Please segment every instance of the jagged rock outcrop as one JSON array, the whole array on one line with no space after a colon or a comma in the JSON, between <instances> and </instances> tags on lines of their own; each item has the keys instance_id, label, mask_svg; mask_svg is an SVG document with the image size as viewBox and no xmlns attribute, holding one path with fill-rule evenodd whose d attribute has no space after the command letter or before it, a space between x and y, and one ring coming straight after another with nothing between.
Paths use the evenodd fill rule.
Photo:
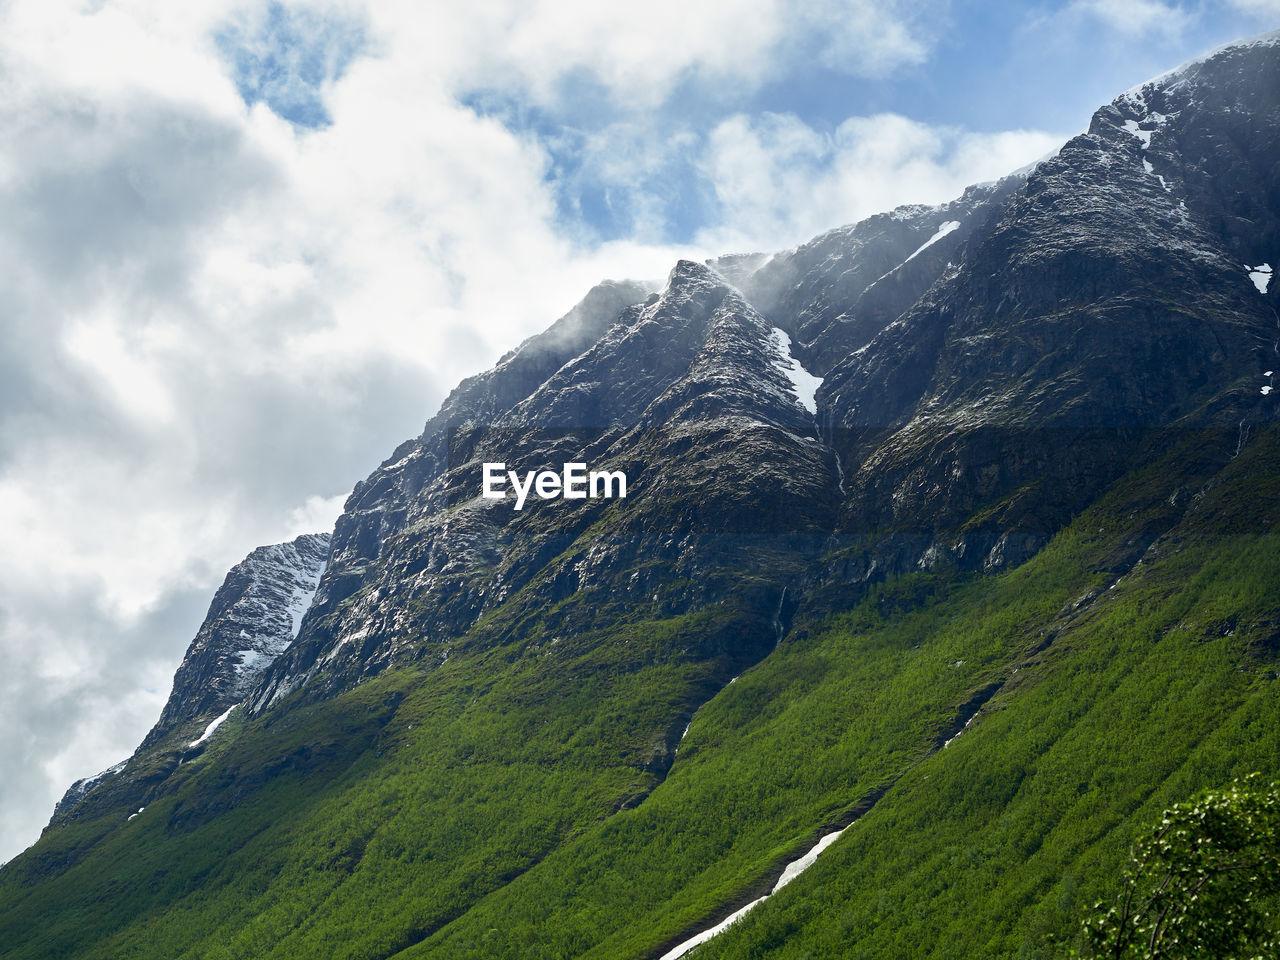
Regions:
<instances>
[{"instance_id":1,"label":"jagged rock outcrop","mask_svg":"<svg viewBox=\"0 0 1280 960\"><path fill-rule=\"evenodd\" d=\"M229 571L213 599L205 619L174 676L173 690L160 717L134 755L97 775L75 782L56 806L51 824L68 818L87 799L103 789L141 797L148 786L163 780L179 761L188 740L198 739L204 726L225 713L254 689L267 667L294 641L328 560L330 534L306 534L286 543L259 547ZM176 731L183 736L178 743L166 743Z\"/></svg>"},{"instance_id":2,"label":"jagged rock outcrop","mask_svg":"<svg viewBox=\"0 0 1280 960\"><path fill-rule=\"evenodd\" d=\"M971 186L960 199L937 206L907 205L828 232L792 250L773 255L749 272L739 269L737 283L760 312L790 335L805 366L824 377L841 361L859 349L916 302L961 255L971 237L984 235L991 219L1002 214L1011 194L1025 182L1028 171L1020 171L993 183Z\"/></svg>"},{"instance_id":3,"label":"jagged rock outcrop","mask_svg":"<svg viewBox=\"0 0 1280 960\"><path fill-rule=\"evenodd\" d=\"M664 576L696 584L675 605L685 609L706 601L717 567L742 558L724 544L726 536L769 537L781 528L819 535L833 516L839 467L816 435L816 424L783 375L772 328L733 286L707 265L680 261L662 292L623 310L591 347L571 359L505 413L450 426L447 458L425 452L444 432L433 420L419 445L358 488L335 532L333 564L309 621L315 630L273 668L254 702L259 711L294 689L323 677L322 688L339 689L400 659L442 658L483 614L528 587L531 605L553 602L577 591L609 583L615 595L652 603L652 564L660 559ZM524 472L578 461L627 473L626 501L530 502L518 513L509 502L481 499L482 463L497 461ZM576 542L609 508L617 512L621 534L606 551ZM511 388L501 367L491 380L494 390ZM758 508L763 492L772 491L769 515ZM400 470L419 471L414 483L399 482ZM383 530L371 557L368 530Z\"/></svg>"},{"instance_id":4,"label":"jagged rock outcrop","mask_svg":"<svg viewBox=\"0 0 1280 960\"><path fill-rule=\"evenodd\" d=\"M1012 532L1042 541L1143 452L1142 440L1192 416L1214 397L1233 393L1236 402L1211 420L1213 428L1230 429L1258 403L1257 383L1274 361L1277 320L1273 291L1261 297L1242 263L1273 258L1280 216L1275 157L1280 154L1280 110L1274 97L1260 104L1251 91L1280 89L1280 62L1274 44L1237 46L1123 95L1097 112L1088 130L1035 167L983 233L974 234L923 298L832 369L818 398L851 478L842 527L860 531L888 519L917 527L919 544L963 526L985 546ZM1194 171L1229 169L1224 181L1249 185L1245 190L1225 190ZM995 507L976 530L967 520L985 505ZM970 563L992 555L969 550Z\"/></svg>"},{"instance_id":5,"label":"jagged rock outcrop","mask_svg":"<svg viewBox=\"0 0 1280 960\"><path fill-rule=\"evenodd\" d=\"M213 600L205 620L175 675L173 692L161 716L145 742L155 742L173 728L197 718L217 715L246 696L256 685L263 673L291 644L312 601L329 557L330 534L307 534L287 543L260 547L231 569Z\"/></svg>"}]
</instances>

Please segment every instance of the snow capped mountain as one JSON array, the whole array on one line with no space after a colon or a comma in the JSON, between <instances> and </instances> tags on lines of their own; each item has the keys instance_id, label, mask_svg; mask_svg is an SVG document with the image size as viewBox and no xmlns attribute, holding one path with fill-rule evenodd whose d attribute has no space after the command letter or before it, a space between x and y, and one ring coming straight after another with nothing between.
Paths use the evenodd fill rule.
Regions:
<instances>
[{"instance_id":1,"label":"snow capped mountain","mask_svg":"<svg viewBox=\"0 0 1280 960\"><path fill-rule=\"evenodd\" d=\"M1267 266L1280 255L1280 224L1268 198L1271 160L1280 150L1280 105L1250 92L1277 86L1276 33L1218 51L1123 94L1095 114L1089 129L1038 163L940 206L908 206L830 231L792 251L677 263L661 292L630 283L604 282L562 319L456 389L418 437L401 445L351 496L335 530L327 568L321 545L263 548L232 573L223 591L247 585L231 605L220 595L175 682L175 693L149 743L180 722L213 716L244 697L258 713L300 687L328 695L404 662L443 662L472 626L523 590L545 600L604 584L635 598L653 595L646 573L615 584L612 571L644 556L664 558L697 582L705 580L717 551L695 534L715 515L725 529L757 533L782 527L804 536L860 539L864 529L912 517L912 526L840 560L838 576L862 580L950 561L991 570L1022 562L1127 463L1134 433L1171 422L1242 376L1257 376L1275 326ZM628 468L635 492L619 509L635 536L625 548L554 557L594 522L601 507L515 512L479 497L485 460L531 470L577 460ZM977 503L998 501L1034 483L1063 491L1057 498L1015 495L978 527L963 521ZM765 514L735 506L752 487L782 491ZM698 516L670 512L697 490ZM706 598L693 586L679 606L695 610ZM1082 442L1067 449L1058 441L1062 429L1078 431ZM1206 172L1224 165L1232 170L1229 188Z\"/></svg>"},{"instance_id":2,"label":"snow capped mountain","mask_svg":"<svg viewBox=\"0 0 1280 960\"><path fill-rule=\"evenodd\" d=\"M860 923L868 938L896 923L885 958L946 912L932 903L969 878L1002 909L986 923L1062 928L987 862L1041 871L1023 886L1051 904L1069 901L1078 866L1125 849L1141 803L1206 768L1274 765L1276 598L1235 586L1275 565L1239 561L1234 536L1272 529L1280 414L1271 378L1280 365L1280 191L1280 32L1229 46L1116 97L1053 156L941 206L906 206L826 233L790 251L676 262L661 290L623 281L599 284L567 315L452 392L437 414L354 489L333 532L256 550L229 573L178 672L162 718L130 761L72 786L38 852L15 867L38 884L95 856L128 859L147 909L77 873L95 901L119 903L120 921L94 944L148 942L193 955L233 927L247 956L274 936L304 957L340 940L357 956L672 956L767 917L787 917L754 940L762 956L791 935L840 955L850 890L819 920L794 920L843 882L840 869L871 871L901 850L927 850L896 871L932 862L935 831L955 830L925 879L886 878ZM530 497L523 509L483 494L486 464L527 474L577 464L626 474L625 498ZM142 925L191 894L224 891L218 931L191 933L184 914L161 933ZM193 858L168 880L152 872L151 851L168 844ZM0 932L27 930L22 912L0 909ZM197 861L206 841L237 868ZM93 841L63 829L74 818L93 823ZM918 801L925 830L900 831Z\"/></svg>"}]
</instances>

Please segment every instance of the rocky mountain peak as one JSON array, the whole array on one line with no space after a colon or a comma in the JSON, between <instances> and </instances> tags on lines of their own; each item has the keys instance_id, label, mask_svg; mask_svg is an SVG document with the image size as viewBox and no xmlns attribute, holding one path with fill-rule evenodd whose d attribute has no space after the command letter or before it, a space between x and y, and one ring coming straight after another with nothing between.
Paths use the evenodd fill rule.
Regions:
<instances>
[{"instance_id":1,"label":"rocky mountain peak","mask_svg":"<svg viewBox=\"0 0 1280 960\"><path fill-rule=\"evenodd\" d=\"M302 535L289 542L259 547L229 571L175 674L173 689L160 717L134 755L96 775L74 783L55 808L51 825L81 813L81 805L116 802L123 795L135 801L154 783L162 782L191 748L201 744L260 681L265 671L298 636L329 558L330 533Z\"/></svg>"},{"instance_id":2,"label":"rocky mountain peak","mask_svg":"<svg viewBox=\"0 0 1280 960\"><path fill-rule=\"evenodd\" d=\"M604 580L605 564L574 559L573 545L605 506L538 504L519 514L478 497L483 462L531 471L580 460L630 470L632 496L610 509L633 539L609 560L618 569L661 555L697 583L709 570L692 531L782 529L849 536L897 525L899 533L870 549L866 570L911 569L950 545L974 564L1012 536L1027 547L1000 553L988 566L1020 562L1129 461L1133 431L1154 429L1188 413L1256 364L1275 318L1241 265L1268 262L1274 216L1264 184L1280 143L1252 120L1254 90L1276 86L1270 43L1236 46L1102 107L1090 128L1050 157L942 205L908 205L823 234L790 251L676 262L660 292L625 284L600 285L567 316L455 391L423 432L357 488L335 532L334 561L320 589L314 631L272 668L254 702L259 710L319 677L336 691L401 659L441 656L485 614L518 592L556 599ZM787 508L768 516L742 507L764 489ZM1225 164L1243 189L1228 190L1203 172ZM1063 428L1079 441L1062 445ZM660 528L674 533L650 544Z\"/></svg>"},{"instance_id":3,"label":"rocky mountain peak","mask_svg":"<svg viewBox=\"0 0 1280 960\"><path fill-rule=\"evenodd\" d=\"M296 639L328 561L330 534L306 534L289 542L257 548L230 570L215 595L205 620L175 674L173 690L161 716L143 744L159 741L170 731L195 720L216 716L242 699L254 687L266 669Z\"/></svg>"}]
</instances>

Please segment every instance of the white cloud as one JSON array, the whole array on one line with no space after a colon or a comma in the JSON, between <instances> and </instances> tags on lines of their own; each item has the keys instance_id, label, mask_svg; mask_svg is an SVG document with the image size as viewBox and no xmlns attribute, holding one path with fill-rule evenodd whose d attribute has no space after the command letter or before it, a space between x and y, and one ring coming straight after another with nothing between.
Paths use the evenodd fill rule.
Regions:
<instances>
[{"instance_id":1,"label":"white cloud","mask_svg":"<svg viewBox=\"0 0 1280 960\"><path fill-rule=\"evenodd\" d=\"M290 512L290 527L283 537L288 540L307 533L331 530L342 511L346 498L346 494L339 494L332 497L310 496L305 503Z\"/></svg>"},{"instance_id":2,"label":"white cloud","mask_svg":"<svg viewBox=\"0 0 1280 960\"><path fill-rule=\"evenodd\" d=\"M652 0L643 4L609 4L580 0L527 0L521 3L497 3L469 11L466 17L404 17L403 8L387 6L373 22L384 34L415 48L457 87L521 86L539 100L553 99L563 78L583 71L628 106L655 106L681 81L692 76L706 84L757 85L772 77L799 48L834 69L854 75L879 75L898 65L922 61L941 0L912 3L889 0L724 0L713 3L690 3L685 0Z\"/></svg>"},{"instance_id":3,"label":"white cloud","mask_svg":"<svg viewBox=\"0 0 1280 960\"><path fill-rule=\"evenodd\" d=\"M175 667L224 571L252 548L331 521L343 494L425 419L449 387L555 317L605 273L662 275L673 251L624 243L578 253L555 230L540 148L460 106L410 46L358 60L326 93L330 127L297 131L262 104L245 108L211 39L227 20L227 6L123 2L86 12L78 4L20 3L6 5L0 48L6 67L0 90L0 285L6 301L0 380L0 657L15 665L0 701L0 799L6 810L0 860L31 841L62 789L131 751L159 711Z\"/></svg>"},{"instance_id":4,"label":"white cloud","mask_svg":"<svg viewBox=\"0 0 1280 960\"><path fill-rule=\"evenodd\" d=\"M846 73L871 76L882 75L903 64L916 64L924 61L931 41L930 32L939 22L942 5L935 3L850 3L843 0L818 0L802 9L801 22L806 30L819 31L824 39L818 50L818 57L825 66Z\"/></svg>"},{"instance_id":5,"label":"white cloud","mask_svg":"<svg viewBox=\"0 0 1280 960\"><path fill-rule=\"evenodd\" d=\"M1156 36L1171 39L1181 35L1193 18L1176 3L1164 3L1159 0L1076 0L1067 9L1067 13L1093 20L1126 37Z\"/></svg>"},{"instance_id":6,"label":"white cloud","mask_svg":"<svg viewBox=\"0 0 1280 960\"><path fill-rule=\"evenodd\" d=\"M721 222L705 231L699 241L717 249L760 250L782 243L798 243L833 225L851 222L907 202L941 202L958 196L966 185L997 178L1034 160L1061 144L1060 138L1040 131L1013 131L994 134L976 134L923 124L895 114L846 119L832 134L820 133L791 115L769 115L756 119L736 115L718 125L711 136L707 167L723 209Z\"/></svg>"},{"instance_id":7,"label":"white cloud","mask_svg":"<svg viewBox=\"0 0 1280 960\"><path fill-rule=\"evenodd\" d=\"M1228 0L1229 7L1244 14L1261 19L1268 18L1280 18L1280 0Z\"/></svg>"}]
</instances>

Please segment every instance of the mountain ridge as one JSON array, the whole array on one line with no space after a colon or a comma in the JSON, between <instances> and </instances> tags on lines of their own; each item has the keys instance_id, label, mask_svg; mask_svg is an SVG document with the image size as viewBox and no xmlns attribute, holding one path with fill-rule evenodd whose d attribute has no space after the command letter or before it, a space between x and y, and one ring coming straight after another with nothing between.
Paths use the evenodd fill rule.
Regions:
<instances>
[{"instance_id":1,"label":"mountain ridge","mask_svg":"<svg viewBox=\"0 0 1280 960\"><path fill-rule=\"evenodd\" d=\"M1273 567L1280 452L1268 371L1276 366L1279 290L1250 276L1280 256L1280 52L1272 34L1226 48L1116 98L1051 158L939 207L907 207L828 232L789 252L677 262L663 288L603 283L562 319L453 391L434 418L354 489L330 538L306 539L315 597L297 622L283 614L299 578L274 591L272 656L249 687L235 685L235 602L216 600L160 722L128 766L83 788L34 849L0 870L0 925L24 956L309 956L338 941L355 957L658 956L753 899L825 832L865 813L814 865L697 955L838 956L854 939L868 956L1003 956L1042 956L1037 932L1065 932L1141 818L1166 797L1246 765L1272 771L1279 589ZM612 501L487 501L480 495L482 462L530 470L572 461L628 472L628 497ZM818 382L811 414L784 368L791 359ZM92 873L107 861L132 879L125 888Z\"/></svg>"}]
</instances>

